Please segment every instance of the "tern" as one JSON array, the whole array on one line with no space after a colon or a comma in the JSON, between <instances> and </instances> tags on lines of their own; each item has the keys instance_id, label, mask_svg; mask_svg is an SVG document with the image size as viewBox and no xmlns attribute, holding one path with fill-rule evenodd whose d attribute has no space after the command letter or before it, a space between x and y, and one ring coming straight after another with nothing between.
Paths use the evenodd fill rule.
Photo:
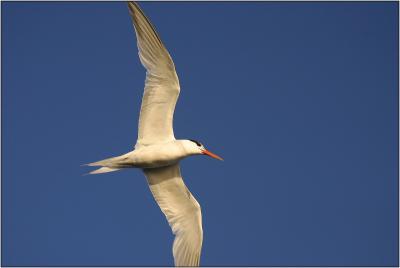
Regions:
<instances>
[{"instance_id":1,"label":"tern","mask_svg":"<svg viewBox=\"0 0 400 268\"><path fill-rule=\"evenodd\" d=\"M135 30L140 61L146 70L146 78L139 119L138 138L134 150L125 154L88 164L90 166L101 167L89 173L94 174L105 173L127 168L139 168L143 170L152 193L161 210L165 215L175 237L173 244L173 253L175 266L199 266L203 237L201 207L184 183L180 172L179 161L186 157L194 155L206 155L221 160L222 158L206 149L201 143L195 140L176 140L173 131L173 116L175 107L180 91L179 81L172 58L154 28L137 3L128 1L128 6Z\"/></svg>"}]
</instances>

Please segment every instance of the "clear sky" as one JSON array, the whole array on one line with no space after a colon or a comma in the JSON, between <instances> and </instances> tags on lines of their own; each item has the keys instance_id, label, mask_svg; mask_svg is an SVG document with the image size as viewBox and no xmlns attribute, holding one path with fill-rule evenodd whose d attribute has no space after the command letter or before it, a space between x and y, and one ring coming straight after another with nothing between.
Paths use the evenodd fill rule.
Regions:
<instances>
[{"instance_id":1,"label":"clear sky","mask_svg":"<svg viewBox=\"0 0 400 268\"><path fill-rule=\"evenodd\" d=\"M304 265L386 266L398 264L398 25L398 3L355 2L319 3L310 2L228 3L153 3L142 3L143 9L153 22L174 60L181 84L181 95L177 105L174 123L176 137L200 140L207 148L225 158L224 162L205 157L194 157L181 161L182 172L187 185L202 206L204 235L202 265L261 265L265 266ZM94 176L81 176L89 171L82 164L121 154L131 150L136 141L138 115L144 82L145 72L138 59L135 35L126 4L121 2L85 3L9 3L2 2L2 265L66 265L172 265L172 234L165 218L152 197L142 172L134 169Z\"/></svg>"}]
</instances>

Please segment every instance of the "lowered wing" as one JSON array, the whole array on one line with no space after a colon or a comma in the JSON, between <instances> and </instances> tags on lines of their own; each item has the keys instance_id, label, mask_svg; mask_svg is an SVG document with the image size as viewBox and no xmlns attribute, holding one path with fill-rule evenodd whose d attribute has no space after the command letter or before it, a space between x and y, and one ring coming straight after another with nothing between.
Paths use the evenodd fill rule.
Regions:
<instances>
[{"instance_id":1,"label":"lowered wing","mask_svg":"<svg viewBox=\"0 0 400 268\"><path fill-rule=\"evenodd\" d=\"M173 245L173 253L175 266L199 266L202 243L203 238L201 208L199 204L190 192L184 183L180 173L179 163L171 166L151 169L145 169L144 172L147 178L151 192L162 211L165 215L175 235L175 239Z\"/></svg>"},{"instance_id":2,"label":"lowered wing","mask_svg":"<svg viewBox=\"0 0 400 268\"><path fill-rule=\"evenodd\" d=\"M180 90L179 82L172 59L155 30L136 2L128 2L129 9L135 29L140 60L147 72L146 75L145 86L139 120L138 137L136 146L149 145L155 143L171 141L175 139L173 131L173 116L175 107Z\"/></svg>"}]
</instances>

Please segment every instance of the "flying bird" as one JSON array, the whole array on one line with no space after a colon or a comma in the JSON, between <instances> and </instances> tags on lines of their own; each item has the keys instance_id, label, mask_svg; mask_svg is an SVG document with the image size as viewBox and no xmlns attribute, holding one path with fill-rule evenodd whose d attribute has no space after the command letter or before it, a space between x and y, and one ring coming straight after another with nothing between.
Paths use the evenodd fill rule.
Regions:
<instances>
[{"instance_id":1,"label":"flying bird","mask_svg":"<svg viewBox=\"0 0 400 268\"><path fill-rule=\"evenodd\" d=\"M145 175L151 191L160 208L165 215L175 237L173 244L173 253L175 266L199 266L203 237L201 207L184 183L180 172L179 161L186 157L194 155L206 155L221 160L222 158L206 149L201 143L195 140L176 140L173 131L173 116L175 107L180 91L179 81L172 58L154 28L137 3L128 1L128 6L135 30L140 61L146 70L146 78L139 119L138 138L134 150L122 155L87 164L89 166L101 167L89 173L92 174L106 173L126 168L141 168Z\"/></svg>"}]
</instances>

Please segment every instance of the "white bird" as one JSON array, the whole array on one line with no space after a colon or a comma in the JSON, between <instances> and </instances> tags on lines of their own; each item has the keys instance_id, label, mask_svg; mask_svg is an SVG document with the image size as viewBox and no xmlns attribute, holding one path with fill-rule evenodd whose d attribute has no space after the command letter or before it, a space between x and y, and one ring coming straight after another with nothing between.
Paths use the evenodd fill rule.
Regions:
<instances>
[{"instance_id":1,"label":"white bird","mask_svg":"<svg viewBox=\"0 0 400 268\"><path fill-rule=\"evenodd\" d=\"M101 166L89 174L94 174L110 172L125 168L141 168L144 172L153 196L167 219L175 236L173 251L175 266L199 266L203 238L201 209L199 204L185 185L180 172L179 161L187 156L196 155L206 155L221 160L223 159L205 149L203 145L194 140L175 140L172 123L174 110L180 91L180 86L173 61L154 28L136 2L127 2L135 29L140 60L147 72L139 120L138 139L134 150L123 155L88 164L90 166Z\"/></svg>"}]
</instances>

